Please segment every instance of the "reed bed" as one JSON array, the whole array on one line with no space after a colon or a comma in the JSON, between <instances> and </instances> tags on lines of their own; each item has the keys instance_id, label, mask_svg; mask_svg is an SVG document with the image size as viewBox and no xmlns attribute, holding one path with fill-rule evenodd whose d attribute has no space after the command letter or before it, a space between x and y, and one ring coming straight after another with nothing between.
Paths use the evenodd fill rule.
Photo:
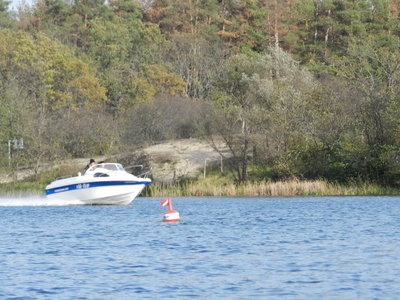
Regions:
<instances>
[{"instance_id":1,"label":"reed bed","mask_svg":"<svg viewBox=\"0 0 400 300\"><path fill-rule=\"evenodd\" d=\"M366 183L360 183L348 185L341 185L321 180L302 180L294 179L274 182L270 181L256 182L248 182L238 185L231 182L221 181L221 178L214 178L214 180L204 180L192 181L179 184L171 185L153 184L148 191L148 195L157 197L168 196L211 196L215 197L232 196L265 197L279 197L302 196L345 196L368 195L398 195L400 191L396 189L385 188L374 184Z\"/></svg>"},{"instance_id":2,"label":"reed bed","mask_svg":"<svg viewBox=\"0 0 400 300\"><path fill-rule=\"evenodd\" d=\"M45 186L46 185L34 182L17 182L15 183L10 183L0 184L0 195L7 196L17 196L29 194L33 194L37 195L44 194L44 190Z\"/></svg>"},{"instance_id":3,"label":"reed bed","mask_svg":"<svg viewBox=\"0 0 400 300\"><path fill-rule=\"evenodd\" d=\"M168 196L183 197L198 196L223 197L227 196L268 197L314 196L352 196L375 195L400 195L400 189L384 187L371 183L359 182L346 185L342 185L328 182L324 180L303 180L293 179L275 182L271 181L249 182L238 185L228 178L213 175L206 178L201 177L196 180L187 181L175 184L162 184L155 182L143 191L142 196L148 196L161 197ZM43 194L45 184L38 182L16 182L18 183L0 184L0 195L37 194Z\"/></svg>"}]
</instances>

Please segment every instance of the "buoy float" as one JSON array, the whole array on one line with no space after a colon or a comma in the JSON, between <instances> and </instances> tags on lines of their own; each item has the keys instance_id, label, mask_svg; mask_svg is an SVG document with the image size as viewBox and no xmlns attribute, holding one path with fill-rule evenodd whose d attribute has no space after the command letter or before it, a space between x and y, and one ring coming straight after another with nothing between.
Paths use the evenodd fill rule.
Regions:
<instances>
[{"instance_id":1,"label":"buoy float","mask_svg":"<svg viewBox=\"0 0 400 300\"><path fill-rule=\"evenodd\" d=\"M180 220L179 212L172 209L172 202L169 196L168 198L160 202L162 206L168 206L168 210L164 213L163 221L166 222L175 222Z\"/></svg>"}]
</instances>

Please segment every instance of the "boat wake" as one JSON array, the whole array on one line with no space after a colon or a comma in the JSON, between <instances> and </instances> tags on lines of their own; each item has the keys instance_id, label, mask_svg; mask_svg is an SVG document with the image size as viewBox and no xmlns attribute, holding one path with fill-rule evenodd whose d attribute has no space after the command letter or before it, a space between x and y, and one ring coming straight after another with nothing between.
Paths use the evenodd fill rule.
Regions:
<instances>
[{"instance_id":1,"label":"boat wake","mask_svg":"<svg viewBox=\"0 0 400 300\"><path fill-rule=\"evenodd\" d=\"M62 206L81 205L85 204L78 200L64 200L48 199L44 196L38 195L32 195L10 196L0 196L0 207L9 206Z\"/></svg>"}]
</instances>

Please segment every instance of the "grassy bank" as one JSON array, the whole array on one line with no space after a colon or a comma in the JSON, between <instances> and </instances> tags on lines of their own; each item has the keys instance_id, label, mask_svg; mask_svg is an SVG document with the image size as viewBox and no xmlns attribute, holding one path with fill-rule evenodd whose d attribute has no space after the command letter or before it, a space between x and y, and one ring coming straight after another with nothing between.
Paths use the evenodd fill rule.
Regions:
<instances>
[{"instance_id":1,"label":"grassy bank","mask_svg":"<svg viewBox=\"0 0 400 300\"><path fill-rule=\"evenodd\" d=\"M44 194L44 190L47 184L51 182L55 178L62 176L68 176L72 174L77 174L78 171L80 171L80 166L78 165L71 164L66 166L59 166L49 170L44 171L36 176L31 176L27 177L23 180L18 180L13 182L5 183L0 184L0 194L7 195L30 194ZM2 173L5 174L5 172Z\"/></svg>"},{"instance_id":2,"label":"grassy bank","mask_svg":"<svg viewBox=\"0 0 400 300\"><path fill-rule=\"evenodd\" d=\"M346 196L379 195L400 195L400 190L392 188L384 187L369 183L355 183L347 185L341 185L332 183L322 180L316 180L312 181L308 180L301 181L295 179L284 181L273 182L269 181L255 182L249 182L239 185L234 184L229 178L212 175L205 178L201 177L180 182L174 185L165 185L155 182L142 193L142 196L164 197L167 196L212 196L216 197L221 196L277 197L304 196ZM31 181L1 184L0 187L0 194L6 195L31 194L44 194L44 189L47 183L42 179L38 181Z\"/></svg>"},{"instance_id":3,"label":"grassy bank","mask_svg":"<svg viewBox=\"0 0 400 300\"><path fill-rule=\"evenodd\" d=\"M211 176L203 179L188 181L174 185L165 185L154 183L150 187L146 192L147 195L156 197L171 196L238 196L261 197L278 197L301 196L345 196L368 195L396 195L400 194L400 190L391 188L382 187L374 184L366 183L361 183L346 185L342 185L331 183L321 180L308 181L310 180L301 181L294 179L285 181L273 182L266 181L260 182L249 182L239 185L218 176Z\"/></svg>"},{"instance_id":4,"label":"grassy bank","mask_svg":"<svg viewBox=\"0 0 400 300\"><path fill-rule=\"evenodd\" d=\"M0 194L3 195L10 195L17 196L15 195L34 194L43 194L44 196L44 191L45 185L37 182L14 182L16 183L12 183L0 184Z\"/></svg>"}]
</instances>

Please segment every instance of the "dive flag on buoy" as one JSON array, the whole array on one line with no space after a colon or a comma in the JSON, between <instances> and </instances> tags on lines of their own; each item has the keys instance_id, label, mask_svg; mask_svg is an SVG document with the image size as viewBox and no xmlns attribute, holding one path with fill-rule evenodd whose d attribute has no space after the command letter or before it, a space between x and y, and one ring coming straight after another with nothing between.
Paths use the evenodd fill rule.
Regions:
<instances>
[{"instance_id":1,"label":"dive flag on buoy","mask_svg":"<svg viewBox=\"0 0 400 300\"><path fill-rule=\"evenodd\" d=\"M172 222L179 221L180 217L179 216L179 212L175 211L172 207L172 202L169 196L168 198L162 201L160 201L160 204L163 206L168 206L168 210L164 213L164 216L163 221L168 222Z\"/></svg>"},{"instance_id":2,"label":"dive flag on buoy","mask_svg":"<svg viewBox=\"0 0 400 300\"><path fill-rule=\"evenodd\" d=\"M160 201L161 205L163 206L167 206L168 205L169 207L170 203L170 199L168 196L168 198L162 201Z\"/></svg>"}]
</instances>

